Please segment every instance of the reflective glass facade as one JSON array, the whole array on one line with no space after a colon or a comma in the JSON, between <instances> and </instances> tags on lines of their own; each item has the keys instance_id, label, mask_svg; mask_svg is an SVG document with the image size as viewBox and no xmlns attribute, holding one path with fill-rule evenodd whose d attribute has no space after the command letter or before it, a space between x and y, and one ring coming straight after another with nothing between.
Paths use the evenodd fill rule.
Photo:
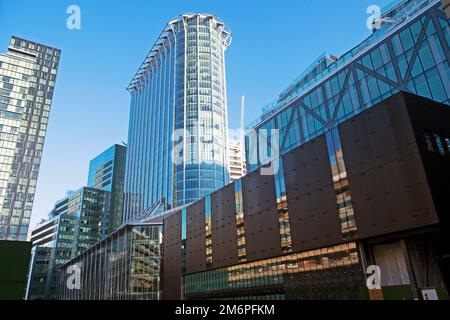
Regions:
<instances>
[{"instance_id":1,"label":"reflective glass facade","mask_svg":"<svg viewBox=\"0 0 450 320\"><path fill-rule=\"evenodd\" d=\"M121 145L114 145L90 161L88 180L88 187L100 189L107 192L110 200L109 207L107 211L108 215L106 220L108 224L107 231L109 233L113 232L118 227L122 224L123 216L123 206L124 196L123 192L125 172L126 147Z\"/></svg>"},{"instance_id":2,"label":"reflective glass facade","mask_svg":"<svg viewBox=\"0 0 450 320\"><path fill-rule=\"evenodd\" d=\"M126 225L89 249L79 256L64 265L61 269L61 276L58 288L58 299L63 300L158 300L160 295L160 268L162 237L162 224L144 224L142 225ZM80 277L81 289L70 289L67 285L71 273L68 268L75 265L79 266L81 272Z\"/></svg>"},{"instance_id":3,"label":"reflective glass facade","mask_svg":"<svg viewBox=\"0 0 450 320\"><path fill-rule=\"evenodd\" d=\"M234 182L235 196L235 203L236 225L236 231L238 251L238 256L239 262L246 262L246 242L245 221L244 206L243 201L242 184L242 180L238 180Z\"/></svg>"},{"instance_id":4,"label":"reflective glass facade","mask_svg":"<svg viewBox=\"0 0 450 320\"><path fill-rule=\"evenodd\" d=\"M211 195L210 197L209 195L205 197L205 246L206 252L205 251L206 260L206 265L209 266L212 264L213 258L213 249L212 236L212 232L211 199Z\"/></svg>"},{"instance_id":5,"label":"reflective glass facade","mask_svg":"<svg viewBox=\"0 0 450 320\"><path fill-rule=\"evenodd\" d=\"M47 126L53 95L60 56L60 50L16 37L12 37L6 54L0 54L0 189L0 239L25 240L27 236L34 198Z\"/></svg>"},{"instance_id":6,"label":"reflective glass facade","mask_svg":"<svg viewBox=\"0 0 450 320\"><path fill-rule=\"evenodd\" d=\"M266 142L261 139L259 129L280 129L279 145L281 155L288 152L390 96L400 91L406 91L450 105L450 48L450 31L449 22L437 0L406 0L398 3L387 14L392 22L385 24L362 43L336 60L329 56L316 62L322 68L312 68L313 74L309 73L298 79L284 92L280 95L279 99L264 109L264 114L250 125L251 129L246 136L246 152L249 171L253 171L266 162L265 155L260 153L263 148L257 145ZM327 62L324 69L325 58Z\"/></svg>"},{"instance_id":7,"label":"reflective glass facade","mask_svg":"<svg viewBox=\"0 0 450 320\"><path fill-rule=\"evenodd\" d=\"M169 23L154 46L128 88L131 96L131 102L125 187L125 220L129 219L141 211L159 202L168 209L192 202L226 185L229 181L227 147L227 112L225 62L225 51L230 42L230 33L222 22L209 14L184 15Z\"/></svg>"},{"instance_id":8,"label":"reflective glass facade","mask_svg":"<svg viewBox=\"0 0 450 320\"><path fill-rule=\"evenodd\" d=\"M283 253L288 253L292 251L292 241L290 229L290 225L288 207L288 202L285 181L283 164L280 162L278 170L274 176L275 184L276 202L278 217L280 232L281 246Z\"/></svg>"},{"instance_id":9,"label":"reflective glass facade","mask_svg":"<svg viewBox=\"0 0 450 320\"><path fill-rule=\"evenodd\" d=\"M58 201L50 215L50 220L38 226L32 231L31 239L35 256L30 273L31 280L28 295L29 299L54 299L56 295L56 286L59 275L59 266L79 255L107 235L107 226L105 222L107 218L107 210L109 206L109 193L101 190L86 187L70 194L62 200Z\"/></svg>"},{"instance_id":10,"label":"reflective glass facade","mask_svg":"<svg viewBox=\"0 0 450 320\"><path fill-rule=\"evenodd\" d=\"M184 277L186 299L260 299L275 300L294 299L298 300L309 299L362 299L363 272L355 242L332 247L268 259L190 275Z\"/></svg>"},{"instance_id":11,"label":"reflective glass facade","mask_svg":"<svg viewBox=\"0 0 450 320\"><path fill-rule=\"evenodd\" d=\"M333 184L336 195L336 201L337 211L341 225L341 229L344 240L349 240L355 238L357 231L354 208L353 207L351 193L349 186L348 177L344 159L343 151L338 129L335 128L326 133L327 146L332 174Z\"/></svg>"}]
</instances>

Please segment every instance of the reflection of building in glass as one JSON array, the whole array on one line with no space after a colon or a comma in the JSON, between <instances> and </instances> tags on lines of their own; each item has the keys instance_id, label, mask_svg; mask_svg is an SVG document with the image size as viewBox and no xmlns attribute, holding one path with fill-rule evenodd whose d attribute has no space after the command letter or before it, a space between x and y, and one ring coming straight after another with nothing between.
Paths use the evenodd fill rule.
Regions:
<instances>
[{"instance_id":1,"label":"reflection of building in glass","mask_svg":"<svg viewBox=\"0 0 450 320\"><path fill-rule=\"evenodd\" d=\"M51 106L61 51L38 43L14 37L12 37L6 54L0 54L0 202L0 239L23 240L27 238L28 231L38 176L49 115Z\"/></svg>"},{"instance_id":2,"label":"reflection of building in glass","mask_svg":"<svg viewBox=\"0 0 450 320\"><path fill-rule=\"evenodd\" d=\"M230 43L231 35L223 22L211 15L205 14L187 14L169 22L130 84L128 88L131 98L130 117L125 184L125 221L159 202L168 209L190 203L226 185L229 181L227 147L227 110L225 64L225 52Z\"/></svg>"},{"instance_id":3,"label":"reflection of building in glass","mask_svg":"<svg viewBox=\"0 0 450 320\"><path fill-rule=\"evenodd\" d=\"M349 240L354 238L357 231L354 212L348 180L342 148L338 130L335 128L326 133L327 145L330 163L333 179L333 183L336 194L337 213L341 222L341 227L344 238Z\"/></svg>"},{"instance_id":4,"label":"reflection of building in glass","mask_svg":"<svg viewBox=\"0 0 450 320\"><path fill-rule=\"evenodd\" d=\"M103 240L97 243L80 255L63 265L61 269L61 276L58 287L58 298L64 300L157 300L160 296L160 266L162 239L162 224L142 224L123 226ZM72 273L68 272L68 267L78 265L81 271L81 289L69 289L67 284Z\"/></svg>"},{"instance_id":5,"label":"reflection of building in glass","mask_svg":"<svg viewBox=\"0 0 450 320\"><path fill-rule=\"evenodd\" d=\"M109 192L97 189L84 187L76 191L69 193L65 198L57 202L50 215L50 219L37 226L32 232L31 239L33 246L33 258L31 266L28 294L28 299L54 299L56 295L56 285L59 275L58 267L82 253L92 245L107 235L107 210L109 206Z\"/></svg>"},{"instance_id":6,"label":"reflection of building in glass","mask_svg":"<svg viewBox=\"0 0 450 320\"><path fill-rule=\"evenodd\" d=\"M222 298L232 297L248 290L254 294L245 295L246 299L265 300L284 300L287 295L306 296L310 299L329 300L346 298L351 299L359 299L363 276L355 242L336 246L286 256L233 266L212 271L185 276L185 294L188 299L206 299L214 297L214 292L222 292ZM335 292L326 286L319 287L315 290L311 288L311 279L317 281L327 273L328 278L322 281L332 281L333 275L338 281L340 277L345 277L341 290L345 292Z\"/></svg>"},{"instance_id":7,"label":"reflection of building in glass","mask_svg":"<svg viewBox=\"0 0 450 320\"><path fill-rule=\"evenodd\" d=\"M236 225L236 234L237 238L238 254L239 262L246 262L246 252L245 243L246 245L245 236L245 218L243 206L242 184L242 180L238 180L234 183L235 193L235 203Z\"/></svg>"},{"instance_id":8,"label":"reflection of building in glass","mask_svg":"<svg viewBox=\"0 0 450 320\"><path fill-rule=\"evenodd\" d=\"M110 201L108 211L108 216L106 221L108 222L107 231L109 233L114 232L116 228L122 224L123 216L123 190L125 170L126 147L121 145L116 144L111 147L93 159L90 163L87 188L88 187L104 190L109 193Z\"/></svg>"},{"instance_id":9,"label":"reflection of building in glass","mask_svg":"<svg viewBox=\"0 0 450 320\"><path fill-rule=\"evenodd\" d=\"M292 251L292 240L290 230L290 225L288 207L288 202L286 188L284 172L283 164L280 163L277 171L274 176L274 180L276 196L276 205L278 216L279 226L280 230L281 246L284 253L288 253Z\"/></svg>"},{"instance_id":10,"label":"reflection of building in glass","mask_svg":"<svg viewBox=\"0 0 450 320\"><path fill-rule=\"evenodd\" d=\"M296 300L315 299L423 299L423 290L432 290L440 300L447 298L450 281L450 247L448 211L450 207L448 178L450 173L450 109L447 105L406 93L398 93L273 161L279 164L275 175L263 175L261 168L181 210L176 210L164 218L163 299L288 299ZM371 264L381 267L381 290L368 289L366 285L366 270Z\"/></svg>"}]
</instances>

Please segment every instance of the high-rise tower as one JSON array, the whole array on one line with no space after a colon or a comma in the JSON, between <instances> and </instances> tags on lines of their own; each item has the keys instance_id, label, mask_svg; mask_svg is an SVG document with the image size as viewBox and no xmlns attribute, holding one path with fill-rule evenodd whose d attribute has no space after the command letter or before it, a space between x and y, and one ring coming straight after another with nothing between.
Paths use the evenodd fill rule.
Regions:
<instances>
[{"instance_id":1,"label":"high-rise tower","mask_svg":"<svg viewBox=\"0 0 450 320\"><path fill-rule=\"evenodd\" d=\"M212 15L196 13L183 15L168 23L128 87L131 97L131 103L125 185L125 220L135 216L138 212L159 203L165 208L176 207L196 200L227 184L229 180L227 148L227 109L225 63L225 52L231 41L231 34L222 21Z\"/></svg>"},{"instance_id":2,"label":"high-rise tower","mask_svg":"<svg viewBox=\"0 0 450 320\"><path fill-rule=\"evenodd\" d=\"M60 57L60 50L16 37L12 37L6 54L0 54L0 198L0 239L19 240L25 240L27 236L30 220L44 143Z\"/></svg>"}]
</instances>

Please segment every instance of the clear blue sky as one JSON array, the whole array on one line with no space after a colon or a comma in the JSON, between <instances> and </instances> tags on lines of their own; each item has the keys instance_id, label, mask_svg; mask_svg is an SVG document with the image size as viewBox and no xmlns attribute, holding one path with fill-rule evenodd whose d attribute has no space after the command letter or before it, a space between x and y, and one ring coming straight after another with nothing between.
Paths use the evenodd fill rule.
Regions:
<instances>
[{"instance_id":1,"label":"clear blue sky","mask_svg":"<svg viewBox=\"0 0 450 320\"><path fill-rule=\"evenodd\" d=\"M295 77L324 51L340 56L367 37L370 33L366 26L367 15L366 10L369 5L385 6L391 0L279 0L275 1L247 0L127 0L0 0L0 51L5 51L11 34L62 49L62 57L47 134L32 218L32 226L51 211L55 201L63 197L68 190L74 190L86 184L89 160L113 144L127 140L129 98L125 89L129 82L168 20L185 12L207 12L217 15L228 24L233 33L233 42L226 55L227 72L229 128L239 128L240 96L246 95L246 120L251 120L258 115L262 107L272 101ZM66 29L67 7L73 4L80 6L82 15L82 30L70 30Z\"/></svg>"}]
</instances>

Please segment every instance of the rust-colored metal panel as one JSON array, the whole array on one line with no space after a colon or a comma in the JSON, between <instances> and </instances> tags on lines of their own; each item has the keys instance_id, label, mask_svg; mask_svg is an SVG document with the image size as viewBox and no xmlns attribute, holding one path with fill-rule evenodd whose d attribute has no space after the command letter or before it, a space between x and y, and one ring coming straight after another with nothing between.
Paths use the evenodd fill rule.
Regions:
<instances>
[{"instance_id":1,"label":"rust-colored metal panel","mask_svg":"<svg viewBox=\"0 0 450 320\"><path fill-rule=\"evenodd\" d=\"M163 299L170 300L176 300L181 299L181 284L182 280L181 259L181 213L177 213L164 219L164 238L163 245L164 249L162 282L163 294Z\"/></svg>"},{"instance_id":2,"label":"rust-colored metal panel","mask_svg":"<svg viewBox=\"0 0 450 320\"><path fill-rule=\"evenodd\" d=\"M213 259L213 268L219 268L233 265L238 263L238 257L236 225L235 204L235 197L234 184L231 184L211 195L212 211L212 243L213 251L212 255Z\"/></svg>"},{"instance_id":3,"label":"rust-colored metal panel","mask_svg":"<svg viewBox=\"0 0 450 320\"><path fill-rule=\"evenodd\" d=\"M334 188L332 184L332 178L325 137L321 136L286 155L283 161L287 193L290 224L294 251L300 251L318 248L333 244L342 242L342 235L336 205L336 198Z\"/></svg>"},{"instance_id":4,"label":"rust-colored metal panel","mask_svg":"<svg viewBox=\"0 0 450 320\"><path fill-rule=\"evenodd\" d=\"M274 175L261 175L259 169L243 178L242 182L243 186L243 191L245 223L247 261L252 261L274 256L278 255L282 253L278 217L276 206L276 200L274 179Z\"/></svg>"},{"instance_id":5,"label":"rust-colored metal panel","mask_svg":"<svg viewBox=\"0 0 450 320\"><path fill-rule=\"evenodd\" d=\"M342 124L339 128L348 177L350 190L358 229L358 237L363 238L438 223L437 217L425 173L415 141L414 134L404 101L401 95L388 100Z\"/></svg>"},{"instance_id":6,"label":"rust-colored metal panel","mask_svg":"<svg viewBox=\"0 0 450 320\"><path fill-rule=\"evenodd\" d=\"M186 247L186 272L191 273L206 270L206 248L205 225L205 201L203 199L186 208L187 223L186 234L187 232Z\"/></svg>"}]
</instances>

